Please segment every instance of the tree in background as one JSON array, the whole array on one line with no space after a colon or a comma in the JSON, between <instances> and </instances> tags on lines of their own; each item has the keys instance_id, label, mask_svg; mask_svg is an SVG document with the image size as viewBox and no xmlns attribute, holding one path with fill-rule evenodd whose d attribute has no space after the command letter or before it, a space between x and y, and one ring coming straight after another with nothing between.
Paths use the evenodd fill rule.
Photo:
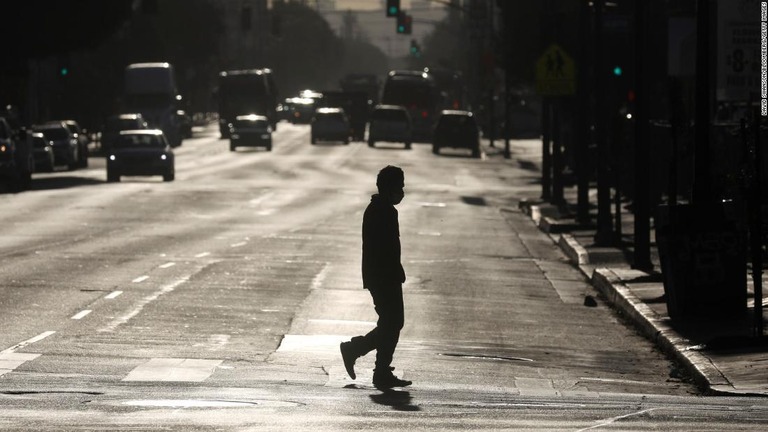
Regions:
<instances>
[{"instance_id":1,"label":"tree in background","mask_svg":"<svg viewBox=\"0 0 768 432\"><path fill-rule=\"evenodd\" d=\"M379 76L385 74L389 68L389 60L385 53L377 47L369 42L364 31L361 30L355 14L351 11L347 11L343 19L341 32L343 44L343 61L340 66L339 75L344 76L351 74L373 74Z\"/></svg>"},{"instance_id":2,"label":"tree in background","mask_svg":"<svg viewBox=\"0 0 768 432\"><path fill-rule=\"evenodd\" d=\"M438 67L462 71L463 75L467 75L467 67L470 61L469 54L471 47L471 38L463 20L461 12L451 9L445 19L435 25L434 31L425 37L421 51L421 57L411 57L410 62L414 68L418 69L425 66Z\"/></svg>"},{"instance_id":3,"label":"tree in background","mask_svg":"<svg viewBox=\"0 0 768 432\"><path fill-rule=\"evenodd\" d=\"M274 69L281 92L286 95L295 94L301 90L309 88L317 90L331 87L338 79L338 71L343 60L343 50L341 40L336 36L327 22L317 12L302 4L294 2L275 1L272 13L280 18L280 34L272 40L267 49L267 64Z\"/></svg>"}]
</instances>

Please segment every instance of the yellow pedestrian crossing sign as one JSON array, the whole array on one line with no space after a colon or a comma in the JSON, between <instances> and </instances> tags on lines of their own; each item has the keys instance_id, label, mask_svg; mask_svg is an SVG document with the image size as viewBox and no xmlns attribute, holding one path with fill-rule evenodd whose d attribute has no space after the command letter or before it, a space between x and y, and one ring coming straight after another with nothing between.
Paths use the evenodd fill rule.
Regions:
<instances>
[{"instance_id":1,"label":"yellow pedestrian crossing sign","mask_svg":"<svg viewBox=\"0 0 768 432\"><path fill-rule=\"evenodd\" d=\"M551 44L537 60L535 67L535 80L537 93L543 96L565 96L575 94L576 88L576 70L574 61L563 49L556 44Z\"/></svg>"}]
</instances>

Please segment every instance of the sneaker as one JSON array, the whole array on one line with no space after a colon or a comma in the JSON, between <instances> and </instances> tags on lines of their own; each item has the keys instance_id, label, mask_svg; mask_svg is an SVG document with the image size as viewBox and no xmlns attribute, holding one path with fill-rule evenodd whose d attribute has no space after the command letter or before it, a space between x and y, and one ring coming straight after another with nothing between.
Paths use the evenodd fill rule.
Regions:
<instances>
[{"instance_id":1,"label":"sneaker","mask_svg":"<svg viewBox=\"0 0 768 432\"><path fill-rule=\"evenodd\" d=\"M351 342L342 342L340 345L340 350L344 365L347 372L351 379L356 379L356 374L354 370L354 365L357 358L352 351Z\"/></svg>"},{"instance_id":2,"label":"sneaker","mask_svg":"<svg viewBox=\"0 0 768 432\"><path fill-rule=\"evenodd\" d=\"M405 387L411 385L412 381L405 380L398 378L392 374L390 369L389 373L382 373L380 374L374 373L373 382L374 386L379 389L390 389L394 387Z\"/></svg>"}]
</instances>

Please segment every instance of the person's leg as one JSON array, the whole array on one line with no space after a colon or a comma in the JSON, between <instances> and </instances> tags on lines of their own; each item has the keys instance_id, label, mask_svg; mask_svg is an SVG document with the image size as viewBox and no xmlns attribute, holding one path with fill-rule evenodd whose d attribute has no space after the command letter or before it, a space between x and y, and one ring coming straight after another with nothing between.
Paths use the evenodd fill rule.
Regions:
<instances>
[{"instance_id":1,"label":"person's leg","mask_svg":"<svg viewBox=\"0 0 768 432\"><path fill-rule=\"evenodd\" d=\"M341 342L340 347L341 354L347 372L352 379L356 379L356 374L354 370L354 366L356 359L365 355L377 348L379 341L379 328L381 315L376 327L364 336L355 336L348 342ZM379 314L379 310L376 306L377 302L377 297L373 290L369 290L372 296L377 314Z\"/></svg>"},{"instance_id":2,"label":"person's leg","mask_svg":"<svg viewBox=\"0 0 768 432\"><path fill-rule=\"evenodd\" d=\"M390 367L397 344L399 340L399 335L404 323L404 311L402 293L402 286L398 285L383 287L372 292L376 311L379 317L375 331L371 332L376 339L377 358L376 359L376 370L381 371L390 371Z\"/></svg>"},{"instance_id":3,"label":"person's leg","mask_svg":"<svg viewBox=\"0 0 768 432\"><path fill-rule=\"evenodd\" d=\"M399 340L399 336L404 323L404 312L402 292L402 286L398 285L389 287L384 291L374 297L379 320L377 324L377 356L373 379L373 383L377 388L384 389L395 387L402 387L410 385L411 381L399 379L392 372L391 365L395 349Z\"/></svg>"}]
</instances>

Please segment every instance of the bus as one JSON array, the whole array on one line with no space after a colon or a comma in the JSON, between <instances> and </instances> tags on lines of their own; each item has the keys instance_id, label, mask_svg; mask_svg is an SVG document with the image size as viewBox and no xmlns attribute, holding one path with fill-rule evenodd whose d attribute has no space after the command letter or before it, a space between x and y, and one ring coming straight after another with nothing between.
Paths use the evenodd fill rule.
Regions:
<instances>
[{"instance_id":1,"label":"bus","mask_svg":"<svg viewBox=\"0 0 768 432\"><path fill-rule=\"evenodd\" d=\"M396 70L390 71L384 83L381 100L381 104L404 106L411 116L413 140L421 142L431 142L434 125L440 113L440 94L433 76L423 71L405 71Z\"/></svg>"},{"instance_id":2,"label":"bus","mask_svg":"<svg viewBox=\"0 0 768 432\"><path fill-rule=\"evenodd\" d=\"M222 138L229 138L229 123L239 115L257 114L266 116L274 131L278 119L276 114L277 96L270 70L253 69L245 70L220 71L218 85L218 98L219 130Z\"/></svg>"},{"instance_id":3,"label":"bus","mask_svg":"<svg viewBox=\"0 0 768 432\"><path fill-rule=\"evenodd\" d=\"M125 69L122 107L124 112L141 113L150 127L162 130L173 147L180 146L183 138L178 111L182 98L177 89L175 74L173 66L166 62L156 62L154 63L136 63L128 65Z\"/></svg>"}]
</instances>

